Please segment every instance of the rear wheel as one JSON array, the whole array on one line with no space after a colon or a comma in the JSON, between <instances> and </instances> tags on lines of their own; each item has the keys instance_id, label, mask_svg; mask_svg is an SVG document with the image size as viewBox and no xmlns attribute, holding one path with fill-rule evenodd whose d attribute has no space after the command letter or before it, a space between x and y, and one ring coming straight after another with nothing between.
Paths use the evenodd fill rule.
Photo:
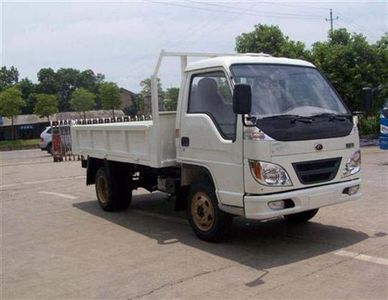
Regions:
<instances>
[{"instance_id":1,"label":"rear wheel","mask_svg":"<svg viewBox=\"0 0 388 300\"><path fill-rule=\"evenodd\" d=\"M294 214L286 215L284 217L288 222L293 223L304 223L308 221L316 215L319 209L312 209L314 210L310 210Z\"/></svg>"},{"instance_id":2,"label":"rear wheel","mask_svg":"<svg viewBox=\"0 0 388 300\"><path fill-rule=\"evenodd\" d=\"M126 177L123 173L123 176L119 176L113 172L113 176L108 176L105 168L101 167L96 173L95 182L95 186L98 202L102 209L108 211L114 211L126 209L129 207L131 201L132 195L129 178L129 173Z\"/></svg>"},{"instance_id":3,"label":"rear wheel","mask_svg":"<svg viewBox=\"0 0 388 300\"><path fill-rule=\"evenodd\" d=\"M211 184L204 182L199 182L191 186L188 196L187 213L190 224L194 232L200 239L211 242L220 242L224 241L229 237L233 220L232 216L222 211L218 207L218 202L215 193L214 188Z\"/></svg>"}]
</instances>

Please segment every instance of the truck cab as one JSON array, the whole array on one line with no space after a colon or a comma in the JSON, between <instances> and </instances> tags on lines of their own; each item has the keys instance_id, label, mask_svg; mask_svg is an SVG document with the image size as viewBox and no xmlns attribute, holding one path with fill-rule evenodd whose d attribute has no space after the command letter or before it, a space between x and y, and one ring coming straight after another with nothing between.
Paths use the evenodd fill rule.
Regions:
<instances>
[{"instance_id":1,"label":"truck cab","mask_svg":"<svg viewBox=\"0 0 388 300\"><path fill-rule=\"evenodd\" d=\"M250 219L263 219L281 216L288 216L295 219L306 219L315 214L318 208L359 198L360 176L360 156L357 126L354 124L352 115L328 81L312 64L299 60L271 57L267 55L242 55L237 56L213 58L189 65L186 69L183 88L178 108L177 127L179 134L176 141L177 153L177 162L184 166L194 166L206 169L217 198L219 208L223 211L243 216ZM232 109L250 97L250 107L241 113ZM246 86L247 93L239 97L235 94L242 85ZM182 184L193 184L183 176Z\"/></svg>"},{"instance_id":2,"label":"truck cab","mask_svg":"<svg viewBox=\"0 0 388 300\"><path fill-rule=\"evenodd\" d=\"M88 183L96 183L96 191L99 202L115 201L109 195L101 190L102 186L124 185L123 176L112 175L117 169L119 174L129 174L132 189L142 186L151 190L160 190L176 196L177 209L186 209L189 221L196 235L203 240L215 242L222 241L228 237L234 216L240 216L250 219L265 219L283 216L288 222L306 222L314 216L320 207L346 202L360 197L361 158L359 148L359 135L353 116L332 86L313 64L305 61L285 58L278 58L263 54L221 55L187 64L187 54L162 53L152 79L152 122L128 125L128 130L136 130L138 139L139 128L149 128L145 137L151 137L143 148L133 136L137 149L153 149L150 153L153 157L140 163L133 152L124 157L123 151L116 155L107 134L100 134L109 142L93 155L93 147L103 139L95 139L79 153L88 156L88 161L83 164L88 167ZM182 63L182 77L177 113L159 113L156 78L162 56L180 56ZM102 126L94 133L86 127L85 140L105 130ZM128 143L126 149L131 149L131 136L125 136L120 143ZM101 179L101 168L109 169L106 175L106 184ZM82 136L75 132L76 139L73 144L82 144ZM101 151L110 144L111 151ZM122 132L126 127L114 125ZM116 130L109 124L108 131ZM118 202L122 198L116 191Z\"/></svg>"}]
</instances>

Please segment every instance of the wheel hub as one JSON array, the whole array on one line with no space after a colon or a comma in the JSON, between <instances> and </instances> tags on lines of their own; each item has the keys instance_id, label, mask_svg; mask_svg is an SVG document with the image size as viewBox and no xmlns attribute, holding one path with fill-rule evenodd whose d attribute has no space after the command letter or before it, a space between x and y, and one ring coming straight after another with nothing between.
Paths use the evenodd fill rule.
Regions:
<instances>
[{"instance_id":1,"label":"wheel hub","mask_svg":"<svg viewBox=\"0 0 388 300\"><path fill-rule=\"evenodd\" d=\"M197 209L197 213L202 219L204 216L204 211L203 207L199 206Z\"/></svg>"},{"instance_id":2,"label":"wheel hub","mask_svg":"<svg viewBox=\"0 0 388 300\"><path fill-rule=\"evenodd\" d=\"M106 180L102 177L99 177L97 180L96 184L97 186L97 193L99 201L105 204L108 200L108 188Z\"/></svg>"},{"instance_id":3,"label":"wheel hub","mask_svg":"<svg viewBox=\"0 0 388 300\"><path fill-rule=\"evenodd\" d=\"M203 231L207 231L211 229L214 223L214 208L212 203L208 195L202 192L197 192L193 197L191 204L191 209L192 217L193 221L198 228Z\"/></svg>"}]
</instances>

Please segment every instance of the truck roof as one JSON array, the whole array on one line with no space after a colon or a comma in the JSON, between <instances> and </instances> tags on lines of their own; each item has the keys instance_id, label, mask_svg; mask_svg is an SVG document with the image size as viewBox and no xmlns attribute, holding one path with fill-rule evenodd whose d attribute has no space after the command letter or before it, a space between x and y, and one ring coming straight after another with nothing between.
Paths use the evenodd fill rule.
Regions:
<instances>
[{"instance_id":1,"label":"truck roof","mask_svg":"<svg viewBox=\"0 0 388 300\"><path fill-rule=\"evenodd\" d=\"M185 71L190 71L208 68L217 67L223 67L228 70L230 66L234 64L275 64L290 65L311 67L315 67L314 65L306 61L298 59L293 59L281 57L273 57L267 54L261 53L249 53L245 54L242 54L230 56L221 56L202 60L190 63L186 68Z\"/></svg>"}]
</instances>

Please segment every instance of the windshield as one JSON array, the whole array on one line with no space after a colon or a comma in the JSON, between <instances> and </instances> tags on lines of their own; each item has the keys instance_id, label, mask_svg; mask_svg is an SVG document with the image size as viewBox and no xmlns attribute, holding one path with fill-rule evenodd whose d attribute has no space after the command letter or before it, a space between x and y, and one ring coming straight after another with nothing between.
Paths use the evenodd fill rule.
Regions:
<instances>
[{"instance_id":1,"label":"windshield","mask_svg":"<svg viewBox=\"0 0 388 300\"><path fill-rule=\"evenodd\" d=\"M252 104L251 115L258 118L262 118L280 115L295 115L307 117L320 114L347 114L349 113L334 91L318 70L308 67L281 65L253 64L242 64L240 65L232 65L231 70L236 83L250 84L252 91Z\"/></svg>"}]
</instances>

